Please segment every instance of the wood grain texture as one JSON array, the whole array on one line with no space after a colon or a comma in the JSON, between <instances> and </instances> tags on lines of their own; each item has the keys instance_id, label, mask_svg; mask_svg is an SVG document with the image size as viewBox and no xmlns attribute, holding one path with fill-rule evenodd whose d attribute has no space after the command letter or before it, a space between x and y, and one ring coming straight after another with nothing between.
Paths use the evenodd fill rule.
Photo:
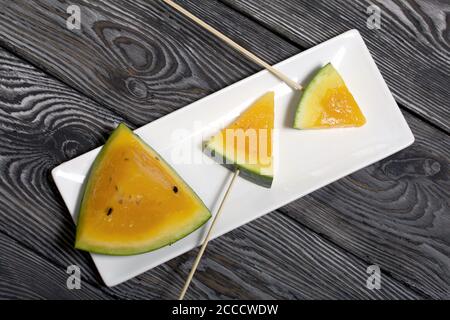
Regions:
<instances>
[{"instance_id":1,"label":"wood grain texture","mask_svg":"<svg viewBox=\"0 0 450 320\"><path fill-rule=\"evenodd\" d=\"M0 187L0 248L2 258L0 264L0 298L74 298L169 299L177 296L192 262L194 251L167 263L123 284L110 289L103 286L88 255L73 249L74 226L52 183L49 172L55 165L102 143L111 129L121 119L19 59L0 49L0 176L2 183ZM372 291L365 288L366 264L280 214L273 214L212 242L189 291L187 298L249 298L313 298L416 299L418 295L397 281L386 277L381 291ZM83 283L80 291L65 293L66 267L74 263L81 267Z\"/></svg>"},{"instance_id":2,"label":"wood grain texture","mask_svg":"<svg viewBox=\"0 0 450 320\"><path fill-rule=\"evenodd\" d=\"M81 30L74 32L66 28L67 8L69 3L55 0L23 1L0 0L0 43L44 70L105 106L112 109L137 125L142 125L173 111L251 74L260 69L233 50L161 2L140 0L128 2L98 1L92 2L78 0L69 2L81 8ZM247 20L243 21L241 17L215 1L182 2L191 10L216 26L227 26L225 30L235 29L234 24L242 24L243 30L253 30L252 35L248 35L244 44L272 63L290 56L299 50L277 37L272 38L270 47L265 46L260 40L270 38L270 32Z\"/></svg>"},{"instance_id":3,"label":"wood grain texture","mask_svg":"<svg viewBox=\"0 0 450 320\"><path fill-rule=\"evenodd\" d=\"M384 77L398 102L410 110L420 115L449 133L450 125L450 2L443 0L405 0L385 1L363 0L352 1L342 0L321 0L317 1L299 0L220 0L240 12L252 17L256 21L301 47L308 48L350 29L356 28L360 31ZM377 5L381 10L381 29L368 29L367 24L368 15L367 8L371 5Z\"/></svg>"},{"instance_id":4,"label":"wood grain texture","mask_svg":"<svg viewBox=\"0 0 450 320\"><path fill-rule=\"evenodd\" d=\"M77 299L104 299L109 297L102 290L84 281L82 276L81 288L69 290L66 284L68 275L65 269L59 268L33 252L23 247L20 243L0 232L0 250L1 254L0 265L0 300L7 299L56 299L60 300Z\"/></svg>"},{"instance_id":5,"label":"wood grain texture","mask_svg":"<svg viewBox=\"0 0 450 320\"><path fill-rule=\"evenodd\" d=\"M405 113L408 122L416 138L416 142L409 148L317 191L290 204L280 210L343 248L370 263L375 263L393 277L415 288L430 298L450 299L450 137Z\"/></svg>"}]
</instances>

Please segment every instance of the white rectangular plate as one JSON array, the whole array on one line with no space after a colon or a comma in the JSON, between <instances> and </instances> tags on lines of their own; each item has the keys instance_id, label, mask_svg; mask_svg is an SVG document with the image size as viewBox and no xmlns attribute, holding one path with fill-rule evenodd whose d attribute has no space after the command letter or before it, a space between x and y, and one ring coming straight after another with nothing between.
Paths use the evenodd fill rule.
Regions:
<instances>
[{"instance_id":1,"label":"white rectangular plate","mask_svg":"<svg viewBox=\"0 0 450 320\"><path fill-rule=\"evenodd\" d=\"M219 236L336 180L392 154L413 143L414 138L409 128L361 37L357 31L352 30L279 63L276 67L296 81L305 83L313 72L326 63L332 62L343 77L367 119L367 124L360 128L354 128L304 131L292 129L293 115L299 97L288 87L266 71L260 72L194 103L140 128L136 132L168 161L203 200L212 211L231 173L223 167L215 163L201 152L201 141L246 108L253 101L267 91L275 91L276 97L275 125L278 137L275 148L276 170L272 189L267 189L239 178L226 204L223 214L214 231L214 237ZM146 254L122 257L92 254L93 259L106 285L111 286L116 285L169 260L199 245L208 225L172 245ZM53 178L75 222L81 188L90 167L100 147L59 166L52 171ZM193 159L195 163L187 163Z\"/></svg>"}]
</instances>

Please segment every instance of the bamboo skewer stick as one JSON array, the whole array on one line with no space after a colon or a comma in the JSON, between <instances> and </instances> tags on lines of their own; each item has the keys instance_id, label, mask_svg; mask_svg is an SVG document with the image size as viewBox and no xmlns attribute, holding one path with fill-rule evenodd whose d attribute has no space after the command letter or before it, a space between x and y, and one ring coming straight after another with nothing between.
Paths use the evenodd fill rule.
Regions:
<instances>
[{"instance_id":1,"label":"bamboo skewer stick","mask_svg":"<svg viewBox=\"0 0 450 320\"><path fill-rule=\"evenodd\" d=\"M182 7L171 0L162 0L167 4L187 17L202 27L216 36L235 49L243 54L248 58L266 69L270 72L288 85L295 90L302 90L303 87L275 68L257 56L238 44L222 33L208 24L203 21Z\"/></svg>"},{"instance_id":2,"label":"bamboo skewer stick","mask_svg":"<svg viewBox=\"0 0 450 320\"><path fill-rule=\"evenodd\" d=\"M212 232L221 213L225 202L229 195L236 178L239 174L239 169L236 169L225 193L220 204L216 214L211 224L205 239L204 240L200 250L195 260L191 270L179 297L179 300L183 300L194 274L195 274L197 268L201 259L210 239Z\"/></svg>"}]
</instances>

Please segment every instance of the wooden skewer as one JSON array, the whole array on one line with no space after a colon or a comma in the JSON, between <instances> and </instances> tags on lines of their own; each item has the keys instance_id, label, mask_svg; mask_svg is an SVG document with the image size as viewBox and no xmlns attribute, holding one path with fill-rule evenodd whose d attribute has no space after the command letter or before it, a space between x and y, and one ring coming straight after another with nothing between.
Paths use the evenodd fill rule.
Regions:
<instances>
[{"instance_id":1,"label":"wooden skewer","mask_svg":"<svg viewBox=\"0 0 450 320\"><path fill-rule=\"evenodd\" d=\"M222 211L225 202L231 190L233 185L236 178L239 174L239 169L236 169L225 193L220 204L216 214L211 224L205 239L204 240L200 250L195 260L191 270L179 297L179 300L183 300L184 297L201 259L209 241L216 223Z\"/></svg>"},{"instance_id":2,"label":"wooden skewer","mask_svg":"<svg viewBox=\"0 0 450 320\"><path fill-rule=\"evenodd\" d=\"M302 90L302 86L294 81L284 74L261 59L257 56L238 44L222 33L186 10L182 7L171 0L162 0L167 4L181 13L225 42L236 50L240 52L253 61L266 69L281 80L283 81L293 89L296 90Z\"/></svg>"}]
</instances>

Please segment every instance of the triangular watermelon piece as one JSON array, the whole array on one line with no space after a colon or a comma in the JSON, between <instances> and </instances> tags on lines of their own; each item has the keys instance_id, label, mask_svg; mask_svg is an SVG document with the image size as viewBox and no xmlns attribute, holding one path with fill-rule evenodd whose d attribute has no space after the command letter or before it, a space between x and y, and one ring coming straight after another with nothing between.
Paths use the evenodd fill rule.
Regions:
<instances>
[{"instance_id":1,"label":"triangular watermelon piece","mask_svg":"<svg viewBox=\"0 0 450 320\"><path fill-rule=\"evenodd\" d=\"M80 208L76 238L76 248L96 253L112 255L131 255L151 251L173 243L189 234L204 224L212 216L201 200L173 169L149 146L122 123L112 134L96 158L89 174Z\"/></svg>"},{"instance_id":2,"label":"triangular watermelon piece","mask_svg":"<svg viewBox=\"0 0 450 320\"><path fill-rule=\"evenodd\" d=\"M320 69L304 90L298 107L296 113L294 123L294 128L303 129L316 129L346 127L358 127L364 125L366 120L357 103L347 87L343 79L334 67L329 63Z\"/></svg>"},{"instance_id":3,"label":"triangular watermelon piece","mask_svg":"<svg viewBox=\"0 0 450 320\"><path fill-rule=\"evenodd\" d=\"M241 176L251 181L264 187L270 188L273 180L273 173L272 140L274 125L274 92L269 92L260 98L255 102L246 110L230 125L209 140L206 145L206 150L219 162L231 170L239 168Z\"/></svg>"}]
</instances>

